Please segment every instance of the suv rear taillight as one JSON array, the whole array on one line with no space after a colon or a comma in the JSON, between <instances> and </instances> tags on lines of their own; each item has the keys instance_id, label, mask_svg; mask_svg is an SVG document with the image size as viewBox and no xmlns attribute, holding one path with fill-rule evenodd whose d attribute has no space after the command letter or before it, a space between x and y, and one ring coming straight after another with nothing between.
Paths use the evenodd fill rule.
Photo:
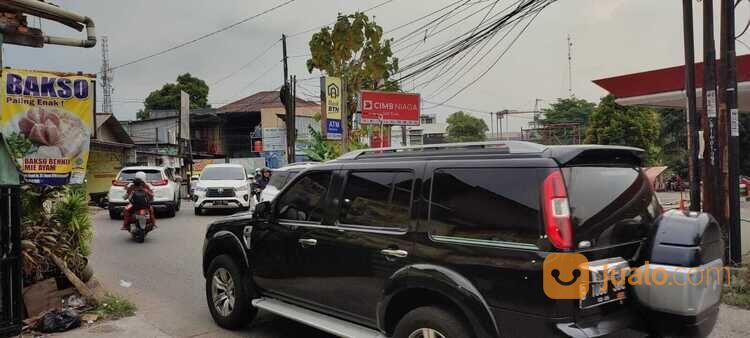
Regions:
<instances>
[{"instance_id":1,"label":"suv rear taillight","mask_svg":"<svg viewBox=\"0 0 750 338\"><path fill-rule=\"evenodd\" d=\"M163 186L168 184L168 180L164 179L160 180L153 181L150 183L154 186Z\"/></svg>"},{"instance_id":2,"label":"suv rear taillight","mask_svg":"<svg viewBox=\"0 0 750 338\"><path fill-rule=\"evenodd\" d=\"M112 180L112 185L115 186L126 186L130 183L126 181Z\"/></svg>"},{"instance_id":3,"label":"suv rear taillight","mask_svg":"<svg viewBox=\"0 0 750 338\"><path fill-rule=\"evenodd\" d=\"M560 171L557 170L550 173L544 181L542 189L542 201L546 234L552 245L559 249L565 250L569 250L573 248L573 232L567 193L562 175Z\"/></svg>"}]
</instances>

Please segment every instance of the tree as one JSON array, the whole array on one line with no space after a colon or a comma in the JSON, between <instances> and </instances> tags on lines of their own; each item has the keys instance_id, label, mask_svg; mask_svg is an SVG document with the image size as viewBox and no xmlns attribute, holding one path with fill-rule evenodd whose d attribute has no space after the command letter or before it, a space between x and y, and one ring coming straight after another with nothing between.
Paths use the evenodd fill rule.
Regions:
<instances>
[{"instance_id":1,"label":"tree","mask_svg":"<svg viewBox=\"0 0 750 338\"><path fill-rule=\"evenodd\" d=\"M209 107L207 100L209 88L205 81L198 78L194 77L188 72L177 77L177 82L164 84L162 88L151 92L145 100L145 106L144 113L138 115L139 119L147 118L149 110L170 109L179 109L180 105L180 92L184 91L188 93L190 97L190 108L205 108Z\"/></svg>"},{"instance_id":2,"label":"tree","mask_svg":"<svg viewBox=\"0 0 750 338\"><path fill-rule=\"evenodd\" d=\"M551 104L549 108L541 109L545 119L541 121L543 125L557 124L560 123L579 123L585 128L588 124L590 118L596 106L596 104L583 99L579 99L575 97L568 98L558 98L556 102Z\"/></svg>"},{"instance_id":3,"label":"tree","mask_svg":"<svg viewBox=\"0 0 750 338\"><path fill-rule=\"evenodd\" d=\"M660 120L660 131L659 144L662 149L664 165L668 166L670 170L682 177L686 178L688 175L688 160L689 154L687 150L687 124L685 111L681 109L658 109Z\"/></svg>"},{"instance_id":4,"label":"tree","mask_svg":"<svg viewBox=\"0 0 750 338\"><path fill-rule=\"evenodd\" d=\"M486 139L486 133L488 129L483 119L474 117L462 111L458 111L450 115L447 120L448 126L447 125L448 139L452 142L463 142L482 141Z\"/></svg>"},{"instance_id":5,"label":"tree","mask_svg":"<svg viewBox=\"0 0 750 338\"><path fill-rule=\"evenodd\" d=\"M616 103L612 94L603 98L592 114L586 136L585 143L621 145L636 147L644 149L646 153L646 164L651 165L661 163L661 150L659 143L660 126L658 113L654 109L639 107L625 107Z\"/></svg>"},{"instance_id":6,"label":"tree","mask_svg":"<svg viewBox=\"0 0 750 338\"><path fill-rule=\"evenodd\" d=\"M312 57L306 61L309 73L317 69L330 76L342 77L346 83L345 88L350 113L356 111L357 103L353 98L362 88L389 90L395 91L399 89L398 84L389 78L398 71L398 60L394 58L391 48L392 39L383 39L383 29L362 12L357 12L349 15L339 14L333 28L325 27L313 35L309 43L310 50Z\"/></svg>"}]
</instances>

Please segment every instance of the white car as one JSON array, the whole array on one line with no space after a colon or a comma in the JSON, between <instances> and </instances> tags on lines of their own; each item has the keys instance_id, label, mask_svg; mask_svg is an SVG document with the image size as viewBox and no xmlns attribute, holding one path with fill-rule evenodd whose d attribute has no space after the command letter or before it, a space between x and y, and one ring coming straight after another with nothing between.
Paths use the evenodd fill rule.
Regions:
<instances>
[{"instance_id":1,"label":"white car","mask_svg":"<svg viewBox=\"0 0 750 338\"><path fill-rule=\"evenodd\" d=\"M128 185L132 182L137 172L141 171L145 173L147 178L147 182L154 192L154 199L151 204L156 211L166 211L169 217L173 217L180 208L181 200L179 179L174 176L171 168L151 166L135 166L131 167L126 167L121 170L113 181L108 193L109 211L110 218L114 219L118 219L122 217L122 212L129 202L125 199L126 189Z\"/></svg>"},{"instance_id":2,"label":"white car","mask_svg":"<svg viewBox=\"0 0 750 338\"><path fill-rule=\"evenodd\" d=\"M301 163L294 163L278 169L274 169L270 180L267 186L263 190L260 195L260 202L271 201L281 191L283 187L302 171L315 165L317 163L303 162Z\"/></svg>"},{"instance_id":3,"label":"white car","mask_svg":"<svg viewBox=\"0 0 750 338\"><path fill-rule=\"evenodd\" d=\"M238 164L212 164L205 167L202 172L199 179L194 188L193 195L193 199L195 203L194 209L196 215L201 215L204 209L231 209L248 210L255 205L251 195L251 183L243 166Z\"/></svg>"}]
</instances>

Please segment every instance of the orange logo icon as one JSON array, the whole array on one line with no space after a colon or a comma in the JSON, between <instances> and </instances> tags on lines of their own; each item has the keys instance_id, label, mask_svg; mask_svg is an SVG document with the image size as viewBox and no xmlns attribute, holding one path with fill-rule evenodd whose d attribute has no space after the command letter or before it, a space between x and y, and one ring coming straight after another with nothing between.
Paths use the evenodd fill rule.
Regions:
<instances>
[{"instance_id":1,"label":"orange logo icon","mask_svg":"<svg viewBox=\"0 0 750 338\"><path fill-rule=\"evenodd\" d=\"M588 291L589 280L588 261L586 257L581 254L575 253L552 253L545 258L543 265L543 288L545 293L549 298L556 299L583 299Z\"/></svg>"}]
</instances>

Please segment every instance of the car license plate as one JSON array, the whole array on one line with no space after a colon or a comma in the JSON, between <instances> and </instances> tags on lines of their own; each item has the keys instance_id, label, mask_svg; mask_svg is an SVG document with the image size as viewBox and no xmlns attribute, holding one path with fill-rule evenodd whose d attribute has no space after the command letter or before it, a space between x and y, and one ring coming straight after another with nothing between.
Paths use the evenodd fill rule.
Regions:
<instances>
[{"instance_id":1,"label":"car license plate","mask_svg":"<svg viewBox=\"0 0 750 338\"><path fill-rule=\"evenodd\" d=\"M227 204L227 202L225 201L216 201L215 200L214 205L221 206L226 206Z\"/></svg>"},{"instance_id":2,"label":"car license plate","mask_svg":"<svg viewBox=\"0 0 750 338\"><path fill-rule=\"evenodd\" d=\"M617 259L609 259L596 262L590 262L589 267L590 278L588 284L582 283L581 287L587 288L585 297L579 301L579 307L582 309L591 308L612 302L621 301L627 298L627 294L626 290L627 284L626 280L629 274L626 261Z\"/></svg>"}]
</instances>

